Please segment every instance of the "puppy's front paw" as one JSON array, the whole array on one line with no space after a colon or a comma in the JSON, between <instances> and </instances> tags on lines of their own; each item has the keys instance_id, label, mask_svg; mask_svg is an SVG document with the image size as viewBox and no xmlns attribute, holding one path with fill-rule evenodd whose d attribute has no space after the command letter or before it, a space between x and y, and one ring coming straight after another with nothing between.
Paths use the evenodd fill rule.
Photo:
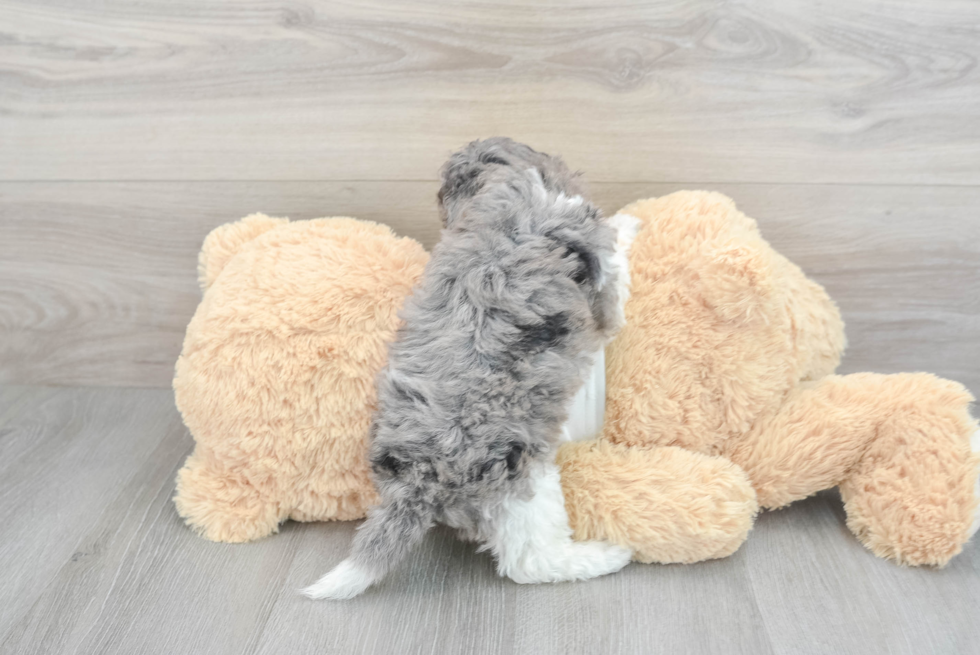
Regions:
<instances>
[{"instance_id":1,"label":"puppy's front paw","mask_svg":"<svg viewBox=\"0 0 980 655\"><path fill-rule=\"evenodd\" d=\"M352 598L362 593L375 581L370 572L358 566L349 559L344 561L335 568L312 585L302 590L301 593L314 600L323 599L340 600Z\"/></svg>"}]
</instances>

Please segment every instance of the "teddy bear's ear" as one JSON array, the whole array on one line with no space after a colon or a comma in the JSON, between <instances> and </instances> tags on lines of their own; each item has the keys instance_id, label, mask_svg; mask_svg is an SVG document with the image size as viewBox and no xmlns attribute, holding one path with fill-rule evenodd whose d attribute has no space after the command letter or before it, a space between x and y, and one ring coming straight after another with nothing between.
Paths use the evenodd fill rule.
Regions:
<instances>
[{"instance_id":1,"label":"teddy bear's ear","mask_svg":"<svg viewBox=\"0 0 980 655\"><path fill-rule=\"evenodd\" d=\"M763 317L773 297L773 267L771 258L765 248L756 248L746 242L723 245L702 254L701 260L696 268L704 301L718 316L727 321L743 322Z\"/></svg>"},{"instance_id":2,"label":"teddy bear's ear","mask_svg":"<svg viewBox=\"0 0 980 655\"><path fill-rule=\"evenodd\" d=\"M202 292L208 289L231 258L240 251L245 244L271 229L288 223L288 219L271 217L261 214L252 214L238 221L222 225L211 231L205 239L199 256L198 277Z\"/></svg>"}]
</instances>

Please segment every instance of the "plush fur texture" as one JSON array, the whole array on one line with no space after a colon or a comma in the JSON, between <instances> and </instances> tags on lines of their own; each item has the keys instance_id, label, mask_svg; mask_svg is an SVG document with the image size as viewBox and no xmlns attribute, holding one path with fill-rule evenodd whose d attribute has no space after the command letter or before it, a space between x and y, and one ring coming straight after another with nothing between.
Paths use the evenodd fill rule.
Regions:
<instances>
[{"instance_id":1,"label":"plush fur texture","mask_svg":"<svg viewBox=\"0 0 980 655\"><path fill-rule=\"evenodd\" d=\"M725 458L708 456L678 447L638 448L602 440L566 444L559 450L558 461L571 525L575 526L575 539L600 539L623 545L633 550L636 562L688 563L729 556L742 544L751 528L758 506L751 482L743 470Z\"/></svg>"},{"instance_id":2,"label":"plush fur texture","mask_svg":"<svg viewBox=\"0 0 980 655\"><path fill-rule=\"evenodd\" d=\"M722 195L702 192L679 192L666 197L637 202L623 209L645 223L631 251L633 294L627 308L627 325L607 352L607 405L604 438L614 443L636 447L674 446L730 459L748 474L762 507L777 508L839 484L852 531L872 552L908 565L943 565L963 548L979 506L975 491L980 459L969 446L977 425L969 413L971 395L959 384L923 374L832 376L844 347L843 323L827 294L762 239L755 224ZM584 530L581 536L600 536L603 532ZM622 511L617 505L603 511Z\"/></svg>"},{"instance_id":3,"label":"plush fur texture","mask_svg":"<svg viewBox=\"0 0 980 655\"><path fill-rule=\"evenodd\" d=\"M727 440L746 433L762 413L781 404L785 394L801 380L818 378L834 371L844 347L843 325L838 310L823 289L763 241L754 221L738 211L732 201L717 193L679 192L666 197L636 202L620 211L642 219L644 227L634 243L631 270L635 291L627 308L627 327L607 352L607 422L605 438L628 445L672 445L707 454L722 454Z\"/></svg>"},{"instance_id":4,"label":"plush fur texture","mask_svg":"<svg viewBox=\"0 0 980 655\"><path fill-rule=\"evenodd\" d=\"M774 508L840 483L851 528L874 553L910 564L942 564L959 551L980 522L979 437L969 412L970 395L959 385L923 374L831 376L844 347L843 327L837 310L822 289L771 248L729 198L714 193L682 192L633 204L624 210L644 222L630 253L632 283L627 325L607 350L605 432L599 442L563 444L558 456L568 516L576 538L611 540L631 549L639 561L690 562L727 555L746 538L757 504ZM411 240L395 240L386 229L346 220L325 231L320 221L288 222L260 217L218 228L204 244L201 277L209 287L188 332L174 384L180 409L199 446L180 474L176 501L182 515L207 538L238 542L271 534L286 517L310 520L359 518L375 496L367 470L366 446L374 373L384 365L384 342L393 336L397 309L420 274L427 256ZM344 275L309 275L334 258L345 263ZM384 231L362 247L364 232Z\"/></svg>"},{"instance_id":5,"label":"plush fur texture","mask_svg":"<svg viewBox=\"0 0 980 655\"><path fill-rule=\"evenodd\" d=\"M436 521L477 536L497 555L500 573L526 583L593 577L623 567L631 553L606 544L574 544L564 511L558 473L552 463L570 403L591 364L591 356L621 328L628 283L626 254L616 249L622 227L622 248L635 236L635 222L621 220L613 226L602 220L597 209L572 193L577 189L561 161L504 138L474 142L452 157L443 172L442 202L445 228L420 281L404 306L404 324L389 349L389 362L378 382L378 408L372 428L371 466L381 499L356 534L350 565L377 580L402 559ZM346 580L334 572L306 591L313 598L347 598Z\"/></svg>"},{"instance_id":6,"label":"plush fur texture","mask_svg":"<svg viewBox=\"0 0 980 655\"><path fill-rule=\"evenodd\" d=\"M204 297L190 324L173 381L177 405L197 444L178 476L175 500L179 512L193 528L211 540L238 542L259 538L276 531L283 520L359 519L377 499L368 471L365 438L375 404L375 378L387 359L386 348L399 324L397 313L428 258L417 241L396 238L387 227L346 218L296 222L256 215L212 231L202 249L199 272Z\"/></svg>"}]
</instances>

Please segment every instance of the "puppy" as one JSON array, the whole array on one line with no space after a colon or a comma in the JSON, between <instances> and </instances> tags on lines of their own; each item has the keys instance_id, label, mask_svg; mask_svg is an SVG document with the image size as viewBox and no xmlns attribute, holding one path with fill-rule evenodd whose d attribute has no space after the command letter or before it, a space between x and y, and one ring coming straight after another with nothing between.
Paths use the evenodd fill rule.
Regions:
<instances>
[{"instance_id":1,"label":"puppy","mask_svg":"<svg viewBox=\"0 0 980 655\"><path fill-rule=\"evenodd\" d=\"M603 221L597 208L582 199L576 180L561 161L503 137L474 142L452 156L444 168L439 200L444 229L420 282L403 309L404 324L389 349L389 362L378 381L378 407L372 427L370 461L381 500L356 533L351 556L303 592L311 598L345 599L360 594L401 560L437 521L452 527L496 556L499 573L521 584L586 579L617 571L630 561L630 551L610 543L572 541L554 453L562 437L594 437L594 429L565 424L572 401L602 348L624 323L623 307L628 293L627 251L639 224L626 214Z\"/></svg>"}]
</instances>

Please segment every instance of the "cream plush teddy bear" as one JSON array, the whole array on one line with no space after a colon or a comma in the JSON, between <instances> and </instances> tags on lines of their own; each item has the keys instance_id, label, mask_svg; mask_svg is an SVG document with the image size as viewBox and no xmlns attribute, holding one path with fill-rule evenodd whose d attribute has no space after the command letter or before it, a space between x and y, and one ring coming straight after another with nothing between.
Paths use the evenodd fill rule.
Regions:
<instances>
[{"instance_id":1,"label":"cream plush teddy bear","mask_svg":"<svg viewBox=\"0 0 980 655\"><path fill-rule=\"evenodd\" d=\"M851 531L874 553L908 565L943 565L956 555L980 524L978 473L980 440L968 407L973 398L961 385L925 373L833 375L846 342L838 310L823 289L761 238L755 222L737 210L732 200L713 192L682 192L634 203L621 210L644 222L631 253L632 296L626 308L627 325L607 351L607 400L605 428L599 445L571 445L562 452L564 486L579 538L608 538L643 551L652 520L630 483L618 484L621 464L614 456L600 467L597 451L628 454L640 449L653 454L666 447L721 457L746 471L762 508L778 508L833 486L839 486Z\"/></svg>"},{"instance_id":2,"label":"cream plush teddy bear","mask_svg":"<svg viewBox=\"0 0 980 655\"><path fill-rule=\"evenodd\" d=\"M721 194L682 192L625 207L644 224L631 251L632 296L626 308L628 325L606 351L606 425L597 440L564 444L558 454L567 509L577 538L611 540L631 548L639 562L692 562L732 554L746 538L758 507L777 508L837 484L841 487L851 529L875 553L908 564L945 564L977 528L979 454L969 444L978 427L967 411L972 398L961 385L924 374L834 376L845 341L839 313L822 288L762 240L755 224ZM375 396L373 383L398 324L397 312L428 259L420 245L378 225L346 218L291 222L255 215L212 231L202 249L199 272L204 298L189 326L173 383L177 404L198 445L178 476L176 508L192 527L211 540L241 542L273 534L282 520L358 519L375 499L366 461L367 436Z\"/></svg>"}]
</instances>

